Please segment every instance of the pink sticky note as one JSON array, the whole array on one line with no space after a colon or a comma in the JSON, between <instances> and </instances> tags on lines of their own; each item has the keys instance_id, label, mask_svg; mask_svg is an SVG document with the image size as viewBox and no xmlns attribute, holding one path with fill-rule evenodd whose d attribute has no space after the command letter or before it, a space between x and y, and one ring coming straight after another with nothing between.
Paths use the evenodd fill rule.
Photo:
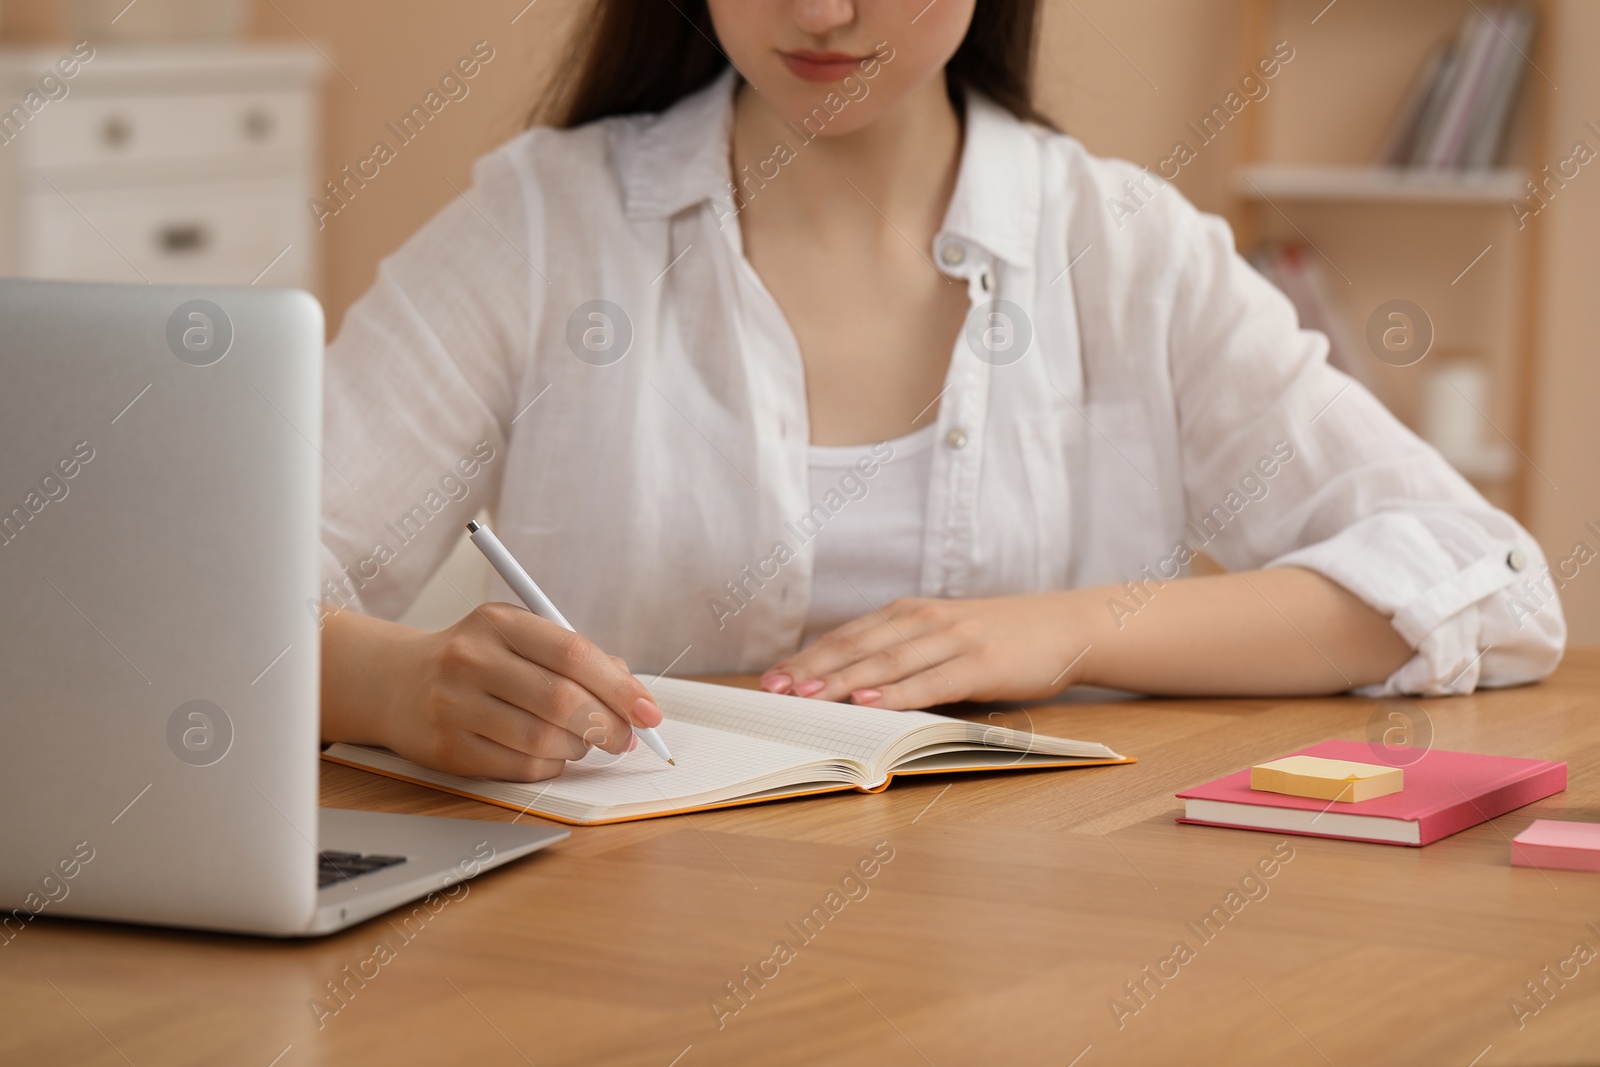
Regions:
<instances>
[{"instance_id":1,"label":"pink sticky note","mask_svg":"<svg viewBox=\"0 0 1600 1067\"><path fill-rule=\"evenodd\" d=\"M1511 864L1517 866L1600 872L1600 824L1557 820L1538 820L1515 837L1511 846Z\"/></svg>"}]
</instances>

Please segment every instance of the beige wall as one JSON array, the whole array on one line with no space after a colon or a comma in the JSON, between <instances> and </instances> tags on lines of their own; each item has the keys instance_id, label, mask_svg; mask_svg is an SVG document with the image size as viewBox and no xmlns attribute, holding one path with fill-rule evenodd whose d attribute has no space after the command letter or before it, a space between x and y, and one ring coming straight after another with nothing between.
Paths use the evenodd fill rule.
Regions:
<instances>
[{"instance_id":1,"label":"beige wall","mask_svg":"<svg viewBox=\"0 0 1600 1067\"><path fill-rule=\"evenodd\" d=\"M465 189L473 159L516 132L575 19L588 8L584 0L538 0L512 24L524 0L277 0L256 5L253 36L297 40L302 32L323 46L333 62L326 81L325 177L366 154L389 121L408 108L476 41L487 41L497 51L464 100L451 106L338 216L326 221L323 295L333 325L374 276L378 261L455 194L450 182ZM1257 56L1242 54L1242 0L1046 0L1040 88L1045 110L1097 152L1152 163L1165 155L1186 121L1214 105ZM1600 335L1600 302L1594 299L1596 248L1600 246L1600 167L1584 173L1534 225L1543 226L1542 365L1537 397L1540 414L1531 459L1550 479L1532 479L1531 525L1556 560L1581 538L1600 551L1600 537L1583 527L1590 520L1600 527L1600 477L1590 439L1591 407L1600 390L1594 339ZM1287 157L1360 160L1378 137L1372 128L1409 73L1406 21L1452 0L1417 0L1398 10L1387 0L1346 0L1325 23L1296 37L1302 55L1263 105L1264 139ZM1600 116L1600 70L1587 53L1600 36L1600 5L1590 0L1552 0L1559 19L1549 73L1557 84L1546 145L1532 149L1540 163L1565 156L1579 136L1600 150L1600 136L1581 127ZM1179 188L1207 210L1232 211L1227 178L1238 156L1240 129L1231 129L1181 173ZM1563 593L1576 642L1600 643L1600 566L1597 559ZM64 36L50 0L3 0L5 38L34 40ZM1340 94L1329 93L1315 71L1334 69L1352 54L1361 55L1372 73L1343 71ZM1385 8L1385 34L1363 28L1374 4ZM1295 128L1272 124L1279 105L1295 108ZM1320 91L1327 119L1305 123L1304 103L1317 115ZM1330 47L1339 34L1359 47ZM1300 9L1312 0L1286 0Z\"/></svg>"},{"instance_id":2,"label":"beige wall","mask_svg":"<svg viewBox=\"0 0 1600 1067\"><path fill-rule=\"evenodd\" d=\"M378 262L457 193L450 184L467 189L474 159L519 131L571 17L584 5L570 0L539 0L512 26L521 2L439 3L435 0L277 0L277 6L259 4L255 31L261 36L298 39L297 29L323 45L337 71L330 66L324 93L327 101L324 169L329 180L344 166L368 155L377 139L396 141L384 128L417 102L480 40L494 49L495 57L472 82L469 96L451 104L336 217L325 219L325 300L333 324L371 282Z\"/></svg>"}]
</instances>

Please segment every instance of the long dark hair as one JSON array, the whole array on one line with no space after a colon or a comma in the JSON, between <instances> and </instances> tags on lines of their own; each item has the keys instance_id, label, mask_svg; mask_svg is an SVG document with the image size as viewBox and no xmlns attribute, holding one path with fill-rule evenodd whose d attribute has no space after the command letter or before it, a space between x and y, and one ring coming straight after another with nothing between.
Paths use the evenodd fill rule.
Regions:
<instances>
[{"instance_id":1,"label":"long dark hair","mask_svg":"<svg viewBox=\"0 0 1600 1067\"><path fill-rule=\"evenodd\" d=\"M569 129L604 117L641 112L659 112L712 82L730 63L717 44L706 0L595 0L586 28L578 33L545 96L528 120ZM980 0L967 34L946 67L947 86L955 101L968 89L980 92L1019 118L1056 128L1033 102L1034 46L1039 9L1038 0Z\"/></svg>"}]
</instances>

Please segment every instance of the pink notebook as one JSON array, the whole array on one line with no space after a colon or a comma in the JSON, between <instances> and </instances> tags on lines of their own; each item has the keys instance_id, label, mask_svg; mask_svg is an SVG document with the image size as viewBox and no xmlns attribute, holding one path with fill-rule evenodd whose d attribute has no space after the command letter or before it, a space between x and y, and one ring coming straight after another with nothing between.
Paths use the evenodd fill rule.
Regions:
<instances>
[{"instance_id":1,"label":"pink notebook","mask_svg":"<svg viewBox=\"0 0 1600 1067\"><path fill-rule=\"evenodd\" d=\"M1416 763L1405 766L1402 792L1358 803L1330 802L1251 790L1249 768L1176 795L1186 801L1185 815L1178 822L1417 846L1430 843L1563 790L1567 779L1567 763L1429 749ZM1379 761L1369 743L1358 741L1328 741L1291 754L1370 763Z\"/></svg>"},{"instance_id":2,"label":"pink notebook","mask_svg":"<svg viewBox=\"0 0 1600 1067\"><path fill-rule=\"evenodd\" d=\"M1535 820L1528 828L1514 838L1511 848L1511 863L1515 866L1591 871L1600 871L1600 824L1555 820Z\"/></svg>"}]
</instances>

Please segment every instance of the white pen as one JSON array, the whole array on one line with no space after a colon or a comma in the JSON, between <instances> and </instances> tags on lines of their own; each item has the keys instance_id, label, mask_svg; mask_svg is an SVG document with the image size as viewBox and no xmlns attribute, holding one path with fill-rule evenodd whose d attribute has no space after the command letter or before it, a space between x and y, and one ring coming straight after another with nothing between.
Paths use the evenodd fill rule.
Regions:
<instances>
[{"instance_id":1,"label":"white pen","mask_svg":"<svg viewBox=\"0 0 1600 1067\"><path fill-rule=\"evenodd\" d=\"M480 550L499 574L533 614L575 632L572 626L488 527L475 521L469 521L466 526L471 540ZM635 734L654 752L668 763L675 766L675 761L655 729L630 724Z\"/></svg>"}]
</instances>

